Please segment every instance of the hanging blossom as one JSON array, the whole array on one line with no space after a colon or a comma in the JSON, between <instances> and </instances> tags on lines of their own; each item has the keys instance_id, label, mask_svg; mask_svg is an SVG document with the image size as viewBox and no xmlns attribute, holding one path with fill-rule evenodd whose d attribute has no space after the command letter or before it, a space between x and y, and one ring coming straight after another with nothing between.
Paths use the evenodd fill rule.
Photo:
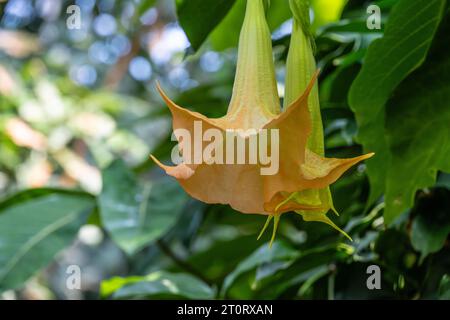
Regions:
<instances>
[{"instance_id":1,"label":"hanging blossom","mask_svg":"<svg viewBox=\"0 0 450 320\"><path fill-rule=\"evenodd\" d=\"M316 81L318 76L309 40L302 28L297 14L295 19L291 46L287 63L287 75L285 105L282 111L278 94L273 61L270 31L266 21L263 0L248 0L239 42L237 67L232 96L226 115L220 118L209 118L181 107L168 98L158 84L158 90L172 113L174 133L177 138L182 161L176 166L164 165L152 156L153 160L169 175L177 179L186 192L200 201L213 204L228 204L237 211L249 214L259 214L269 216L263 231L274 217L273 241L280 217L284 212L295 211L308 221L318 221L325 222L337 228L326 216L326 212L333 208L329 186L353 165L374 155L370 154L348 159L324 158L323 132ZM247 146L254 137L260 146L265 145L269 153L279 155L276 173L264 174L267 163L261 159L244 163L222 160L223 156L236 160L237 146L229 149L214 141L236 139ZM188 136L197 136L199 127L204 132L214 132L193 145ZM240 133L230 137L229 133L234 130ZM196 153L199 149L204 151L201 158ZM278 138L268 140L267 133Z\"/></svg>"},{"instance_id":2,"label":"hanging blossom","mask_svg":"<svg viewBox=\"0 0 450 320\"><path fill-rule=\"evenodd\" d=\"M288 0L293 14L293 27L290 46L286 63L286 81L285 86L284 109L288 108L291 104L308 86L310 80L314 75L317 69L313 53L313 42L310 27L309 8L306 0ZM305 221L314 221L326 223L342 233L351 240L349 236L332 222L327 216L327 212L331 210L338 216L338 213L334 207L331 192L329 186L324 188L303 190L292 193L285 192L281 193L283 200L278 204L278 208L285 206L294 209L298 206L309 206L310 210L295 210L295 212L301 215ZM325 156L324 137L323 125L320 110L318 85L315 84L308 98L308 107L310 114L312 125L312 130L307 142L305 157ZM274 227L275 231L280 217L276 215L269 215L265 225L259 236L260 237L268 226L272 218L275 218ZM368 154L362 158L368 158L374 155Z\"/></svg>"}]
</instances>

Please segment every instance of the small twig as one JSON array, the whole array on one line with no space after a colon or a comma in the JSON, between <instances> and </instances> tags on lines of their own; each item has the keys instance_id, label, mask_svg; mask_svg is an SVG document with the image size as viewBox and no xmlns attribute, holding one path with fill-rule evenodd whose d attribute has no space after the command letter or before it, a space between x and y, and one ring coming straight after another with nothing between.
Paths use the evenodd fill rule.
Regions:
<instances>
[{"instance_id":1,"label":"small twig","mask_svg":"<svg viewBox=\"0 0 450 320\"><path fill-rule=\"evenodd\" d=\"M159 248L165 254L169 257L181 268L202 280L204 282L210 285L213 283L208 279L198 270L183 259L177 256L162 240L158 240L156 243Z\"/></svg>"}]
</instances>

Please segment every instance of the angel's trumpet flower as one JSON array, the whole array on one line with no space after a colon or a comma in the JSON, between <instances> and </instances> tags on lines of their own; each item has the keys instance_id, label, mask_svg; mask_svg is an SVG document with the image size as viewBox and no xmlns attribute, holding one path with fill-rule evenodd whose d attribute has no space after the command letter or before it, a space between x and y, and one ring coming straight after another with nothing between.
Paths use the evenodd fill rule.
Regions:
<instances>
[{"instance_id":1,"label":"angel's trumpet flower","mask_svg":"<svg viewBox=\"0 0 450 320\"><path fill-rule=\"evenodd\" d=\"M306 0L288 0L294 17L290 48L288 54L286 66L286 77L284 107L287 109L292 101L307 88L309 81L317 69L313 53L312 42L312 37L310 30L309 8ZM326 223L330 225L341 232L349 238L349 236L335 225L326 215L330 209L337 214L333 204L330 188L327 187L322 189L311 189L300 191L287 195L283 203L290 202L312 206L321 208L317 210L296 210L297 213L301 215L305 221L317 221ZM307 142L307 152L312 153L324 157L325 155L323 126L320 109L318 86L316 83L312 90L308 100L308 108L311 116L312 130Z\"/></svg>"},{"instance_id":2,"label":"angel's trumpet flower","mask_svg":"<svg viewBox=\"0 0 450 320\"><path fill-rule=\"evenodd\" d=\"M312 42L312 36L310 33L310 23L308 5L306 0L288 0L294 16L293 23L293 29L291 37L291 42L288 54L286 68L286 79L284 105L285 109L307 88L309 80L314 74L316 70L316 64L313 53ZM336 226L326 215L329 209L338 214L334 207L330 187L318 189L309 189L296 192L289 194L285 192L285 198L278 206L282 206L288 203L294 203L305 206L316 207L319 209L301 210L294 211L301 215L305 221L314 221L323 222L331 226L341 232L347 237L351 239L348 235ZM318 89L317 83L312 89L311 93L308 100L308 108L311 116L312 130L307 142L306 157L325 156L323 124L321 116ZM371 154L362 157L369 157L373 154ZM275 221L275 229L278 221Z\"/></svg>"},{"instance_id":3,"label":"angel's trumpet flower","mask_svg":"<svg viewBox=\"0 0 450 320\"><path fill-rule=\"evenodd\" d=\"M239 212L267 215L278 219L282 213L293 210L303 210L300 212L315 212L321 208L315 205L290 200L285 196L300 191L314 189L325 189L334 182L349 168L360 161L372 155L367 155L351 159L326 159L321 155L306 148L312 130L308 100L317 78L317 71L313 74L303 94L293 100L283 113L281 109L275 76L270 33L265 17L263 0L248 0L245 17L240 36L237 68L231 101L226 115L220 118L212 119L178 106L167 97L158 85L158 89L172 113L174 130L182 156L182 162L176 166L165 166L152 157L158 165L170 175L176 178L188 194L202 202L228 204ZM261 158L255 159L250 153L236 162L237 147L225 148L222 142L236 141L235 139L249 151L251 143L257 141L259 147L266 147L267 154L279 155L275 171L269 173L264 172L268 163ZM193 146L190 137L199 135L198 129L205 133L199 143L197 138ZM229 136L230 130L240 130L237 135ZM198 156L198 150L204 151ZM267 139L267 132L272 139Z\"/></svg>"}]
</instances>

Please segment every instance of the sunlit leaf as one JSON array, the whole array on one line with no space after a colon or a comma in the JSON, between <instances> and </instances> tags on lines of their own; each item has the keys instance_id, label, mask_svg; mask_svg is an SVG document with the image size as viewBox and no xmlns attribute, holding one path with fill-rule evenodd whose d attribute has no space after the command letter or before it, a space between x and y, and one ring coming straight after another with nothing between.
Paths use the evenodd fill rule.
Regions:
<instances>
[{"instance_id":1,"label":"sunlit leaf","mask_svg":"<svg viewBox=\"0 0 450 320\"><path fill-rule=\"evenodd\" d=\"M340 17L342 13L344 7L348 0L311 0L311 6L314 12L314 18L312 22L312 28L316 29L329 23L337 21Z\"/></svg>"},{"instance_id":2,"label":"sunlit leaf","mask_svg":"<svg viewBox=\"0 0 450 320\"><path fill-rule=\"evenodd\" d=\"M123 278L117 277L104 281L101 286L101 293L105 298L110 296L115 299L120 299L141 298L145 297L149 298L154 297L177 298L200 299L212 299L215 294L215 290L193 276L186 274L175 274L162 271L158 271L142 277L138 276Z\"/></svg>"},{"instance_id":3,"label":"sunlit leaf","mask_svg":"<svg viewBox=\"0 0 450 320\"><path fill-rule=\"evenodd\" d=\"M225 295L227 291L238 277L244 273L252 270L263 264L272 263L278 261L286 261L295 259L299 253L295 250L284 243L279 241L275 241L270 249L269 243L264 244L245 260L241 261L234 271L227 276L224 282L221 292L222 295Z\"/></svg>"}]
</instances>

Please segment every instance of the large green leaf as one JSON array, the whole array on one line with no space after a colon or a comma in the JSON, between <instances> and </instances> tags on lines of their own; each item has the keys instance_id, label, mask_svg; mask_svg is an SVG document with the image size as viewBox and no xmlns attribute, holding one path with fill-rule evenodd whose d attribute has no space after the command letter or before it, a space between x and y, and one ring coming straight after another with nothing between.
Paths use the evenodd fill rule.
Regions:
<instances>
[{"instance_id":1,"label":"large green leaf","mask_svg":"<svg viewBox=\"0 0 450 320\"><path fill-rule=\"evenodd\" d=\"M103 173L103 190L99 197L99 205L103 224L114 240L126 253L133 254L166 233L176 222L184 207L188 198L181 188L172 179L164 178L152 183L139 185L135 177L122 161L116 160Z\"/></svg>"},{"instance_id":2,"label":"large green leaf","mask_svg":"<svg viewBox=\"0 0 450 320\"><path fill-rule=\"evenodd\" d=\"M144 277L137 276L125 278L116 277L103 282L101 286L101 295L104 297L111 297L117 299L121 299L149 297L179 298L198 299L213 299L215 294L215 290L193 276L186 274L174 274L162 271L158 271L150 274Z\"/></svg>"},{"instance_id":3,"label":"large green leaf","mask_svg":"<svg viewBox=\"0 0 450 320\"><path fill-rule=\"evenodd\" d=\"M225 280L221 291L221 295L224 296L233 283L239 276L260 266L264 264L269 264L289 261L293 261L299 254L299 252L287 245L280 241L275 241L271 248L268 243L263 245L247 258L239 263L235 270L227 276ZM270 268L274 272L280 269L274 268Z\"/></svg>"},{"instance_id":4,"label":"large green leaf","mask_svg":"<svg viewBox=\"0 0 450 320\"><path fill-rule=\"evenodd\" d=\"M37 271L46 266L52 261L57 253L69 245L73 240L79 229L85 222L95 206L95 200L91 196L80 193L60 192L53 190L51 194L46 188L45 190L32 190L28 192L23 192L11 198L0 204L0 291L18 287Z\"/></svg>"},{"instance_id":5,"label":"large green leaf","mask_svg":"<svg viewBox=\"0 0 450 320\"><path fill-rule=\"evenodd\" d=\"M312 249L303 251L299 249L295 259L291 260L278 270L274 270L274 273L266 277L258 277L258 272L255 280L252 284L252 289L254 292L254 298L259 299L266 298L275 299L291 288L299 288L299 296L305 297L305 292L318 280L330 272L328 265L337 258L338 253L335 245L331 245L317 246Z\"/></svg>"},{"instance_id":6,"label":"large green leaf","mask_svg":"<svg viewBox=\"0 0 450 320\"><path fill-rule=\"evenodd\" d=\"M386 170L386 164L389 160L389 154L384 134L385 112L385 105L394 89L414 70L418 68L424 61L444 11L445 0L400 0L393 8L388 21L384 37L373 42L370 46L361 71L351 88L349 96L349 103L355 113L359 128L358 140L362 143L366 152L376 152L375 156L366 162L369 177L371 184L371 194L368 202L372 203L381 195L385 188Z\"/></svg>"},{"instance_id":7,"label":"large green leaf","mask_svg":"<svg viewBox=\"0 0 450 320\"><path fill-rule=\"evenodd\" d=\"M450 172L450 110L449 106L450 96L450 58L448 54L450 47L450 25L448 15L441 27L425 64L404 81L395 92L394 96L389 102L387 108L386 134L391 156L387 172L385 217L388 222L392 220L413 204L415 192L419 189L434 185L438 170Z\"/></svg>"},{"instance_id":8,"label":"large green leaf","mask_svg":"<svg viewBox=\"0 0 450 320\"><path fill-rule=\"evenodd\" d=\"M217 0L213 1L203 0L176 0L178 20L184 30L194 50L198 50L211 31L218 25L227 14L234 4L236 0Z\"/></svg>"},{"instance_id":9,"label":"large green leaf","mask_svg":"<svg viewBox=\"0 0 450 320\"><path fill-rule=\"evenodd\" d=\"M208 279L215 281L222 281L225 276L233 270L240 261L248 257L260 244L256 240L255 234L236 237L237 238L222 240L217 240L209 247L205 250L190 256L188 262L198 270L202 270L203 275ZM239 251L235 249L239 247ZM215 234L219 232L216 231Z\"/></svg>"}]
</instances>

